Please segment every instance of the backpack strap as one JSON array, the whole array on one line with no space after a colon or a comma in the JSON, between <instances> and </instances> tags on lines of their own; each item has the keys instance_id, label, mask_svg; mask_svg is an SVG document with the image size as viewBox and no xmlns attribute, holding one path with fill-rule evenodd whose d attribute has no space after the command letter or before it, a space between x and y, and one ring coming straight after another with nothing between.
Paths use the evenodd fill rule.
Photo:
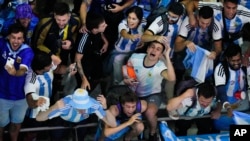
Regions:
<instances>
[{"instance_id":1,"label":"backpack strap","mask_svg":"<svg viewBox=\"0 0 250 141\"><path fill-rule=\"evenodd\" d=\"M122 108L120 103L119 103L116 105L119 111L119 113L122 113Z\"/></svg>"},{"instance_id":2,"label":"backpack strap","mask_svg":"<svg viewBox=\"0 0 250 141\"><path fill-rule=\"evenodd\" d=\"M141 102L142 101L138 100L136 106L136 113L141 113Z\"/></svg>"},{"instance_id":3,"label":"backpack strap","mask_svg":"<svg viewBox=\"0 0 250 141\"><path fill-rule=\"evenodd\" d=\"M211 23L208 27L208 33L211 41L211 39L213 39L212 35L214 28L214 23L215 25L214 18L212 18Z\"/></svg>"},{"instance_id":4,"label":"backpack strap","mask_svg":"<svg viewBox=\"0 0 250 141\"><path fill-rule=\"evenodd\" d=\"M226 23L225 19L224 10L222 10L222 17L224 29L223 30L224 35L223 38L224 36L224 41L228 41L226 42L230 41L229 34L226 27Z\"/></svg>"},{"instance_id":5,"label":"backpack strap","mask_svg":"<svg viewBox=\"0 0 250 141\"><path fill-rule=\"evenodd\" d=\"M161 16L163 23L163 29L159 34L159 35L163 35L167 33L169 29L167 28L169 28L168 17L166 14L162 14Z\"/></svg>"}]
</instances>

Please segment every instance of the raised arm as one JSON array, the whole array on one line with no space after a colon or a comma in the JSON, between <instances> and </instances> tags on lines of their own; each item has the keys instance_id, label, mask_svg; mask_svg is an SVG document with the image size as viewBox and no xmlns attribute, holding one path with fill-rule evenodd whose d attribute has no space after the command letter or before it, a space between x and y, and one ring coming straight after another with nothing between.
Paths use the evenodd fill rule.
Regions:
<instances>
[{"instance_id":1,"label":"raised arm","mask_svg":"<svg viewBox=\"0 0 250 141\"><path fill-rule=\"evenodd\" d=\"M76 67L77 65L77 70L82 80L81 88L90 90L91 88L89 83L85 75L83 70L81 61L83 57L83 54L77 53L76 53L75 57Z\"/></svg>"},{"instance_id":2,"label":"raised arm","mask_svg":"<svg viewBox=\"0 0 250 141\"><path fill-rule=\"evenodd\" d=\"M194 27L197 26L197 21L194 15L194 12L197 8L198 10L198 5L199 1L197 0L190 0L186 5L187 16L189 17L189 21L190 25Z\"/></svg>"},{"instance_id":3,"label":"raised arm","mask_svg":"<svg viewBox=\"0 0 250 141\"><path fill-rule=\"evenodd\" d=\"M129 7L134 3L134 0L125 0L125 3L123 5L113 4L111 4L115 6L116 7L109 10L113 13L115 13L120 12L125 10Z\"/></svg>"},{"instance_id":4,"label":"raised arm","mask_svg":"<svg viewBox=\"0 0 250 141\"><path fill-rule=\"evenodd\" d=\"M106 116L105 116L100 120L103 120L108 126L112 127L116 127L117 125L116 126L116 121L115 116L110 112L111 111L107 109L107 106L106 99L103 95L99 95L98 97L97 95L97 100L102 106L102 107L106 112Z\"/></svg>"},{"instance_id":5,"label":"raised arm","mask_svg":"<svg viewBox=\"0 0 250 141\"><path fill-rule=\"evenodd\" d=\"M62 99L61 99L58 101L47 110L46 111L40 112L39 113L36 118L37 121L44 121L49 119L49 117L48 117L51 112L55 111L60 109L60 107L64 107L64 103ZM53 117L51 118L56 117L60 116L60 112L56 112L53 116Z\"/></svg>"},{"instance_id":6,"label":"raised arm","mask_svg":"<svg viewBox=\"0 0 250 141\"><path fill-rule=\"evenodd\" d=\"M172 98L168 101L167 108L168 111L172 111L177 109L183 106L182 103L182 102L184 99L193 97L194 93L195 93L195 89L191 89L193 88L189 89L188 89L183 93L179 96Z\"/></svg>"},{"instance_id":7,"label":"raised arm","mask_svg":"<svg viewBox=\"0 0 250 141\"><path fill-rule=\"evenodd\" d=\"M176 81L176 78L174 69L172 63L170 59L170 56L171 48L165 44L166 48L166 51L164 51L163 59L167 67L167 70L164 70L161 74L163 77L169 81Z\"/></svg>"},{"instance_id":8,"label":"raised arm","mask_svg":"<svg viewBox=\"0 0 250 141\"><path fill-rule=\"evenodd\" d=\"M151 31L147 30L143 33L143 34L141 38L142 41L145 42L158 41L162 43L168 42L167 37L166 37L159 35L154 35Z\"/></svg>"},{"instance_id":9,"label":"raised arm","mask_svg":"<svg viewBox=\"0 0 250 141\"><path fill-rule=\"evenodd\" d=\"M79 31L79 32L84 33L88 31L86 27L86 19L88 8L92 1L92 0L87 1L89 0L83 0L80 7L80 15L81 25L82 25Z\"/></svg>"}]
</instances>

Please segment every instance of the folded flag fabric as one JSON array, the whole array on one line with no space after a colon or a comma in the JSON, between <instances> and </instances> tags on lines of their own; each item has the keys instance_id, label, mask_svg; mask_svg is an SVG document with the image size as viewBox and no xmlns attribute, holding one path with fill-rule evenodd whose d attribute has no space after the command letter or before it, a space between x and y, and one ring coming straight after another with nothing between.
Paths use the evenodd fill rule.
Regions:
<instances>
[{"instance_id":1,"label":"folded flag fabric","mask_svg":"<svg viewBox=\"0 0 250 141\"><path fill-rule=\"evenodd\" d=\"M250 125L250 114L249 114L242 112L237 111L233 111L233 119L236 125Z\"/></svg>"},{"instance_id":2,"label":"folded flag fabric","mask_svg":"<svg viewBox=\"0 0 250 141\"><path fill-rule=\"evenodd\" d=\"M187 69L192 69L191 72L191 77L193 77L197 82L202 83L203 83L208 76L212 75L213 71L213 60L208 58L207 56L211 53L210 52L198 46L196 46L196 51L194 52L192 52L188 49L186 49L186 56L183 61L184 67Z\"/></svg>"},{"instance_id":3,"label":"folded flag fabric","mask_svg":"<svg viewBox=\"0 0 250 141\"><path fill-rule=\"evenodd\" d=\"M37 99L41 98L41 97L45 99L46 101L42 106L38 106L38 107L33 109L33 114L35 118L39 112L42 111L47 111L45 110L49 109L50 103L50 99L48 97L42 96L37 96Z\"/></svg>"},{"instance_id":4,"label":"folded flag fabric","mask_svg":"<svg viewBox=\"0 0 250 141\"><path fill-rule=\"evenodd\" d=\"M173 132L168 126L168 125L166 121L161 121L159 124L161 139L163 141L180 141Z\"/></svg>"}]
</instances>

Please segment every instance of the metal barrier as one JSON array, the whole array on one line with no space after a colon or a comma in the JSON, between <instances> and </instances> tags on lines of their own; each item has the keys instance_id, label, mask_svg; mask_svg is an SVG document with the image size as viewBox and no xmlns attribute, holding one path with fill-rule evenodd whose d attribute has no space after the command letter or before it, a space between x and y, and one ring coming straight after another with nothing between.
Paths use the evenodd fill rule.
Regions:
<instances>
[{"instance_id":1,"label":"metal barrier","mask_svg":"<svg viewBox=\"0 0 250 141\"><path fill-rule=\"evenodd\" d=\"M25 128L21 128L20 132L25 132L44 131L55 130L64 129L73 129L75 133L75 137L76 141L78 141L77 135L78 137L77 130L77 129L82 128L93 127L98 125L98 122L94 122L96 123L90 123L79 125L77 125L73 127L57 126L49 126L39 127ZM204 115L206 116L192 118L184 116L180 116L179 120L180 119L183 119L188 120L198 118L206 118L211 116L209 115ZM169 117L160 117L159 116L158 121L172 121L174 120ZM5 131L6 134L9 131Z\"/></svg>"},{"instance_id":2,"label":"metal barrier","mask_svg":"<svg viewBox=\"0 0 250 141\"><path fill-rule=\"evenodd\" d=\"M24 132L37 131L46 131L50 130L67 129L73 129L75 132L75 137L76 141L78 141L77 134L77 129L81 128L92 127L99 125L98 124L98 122L93 122L95 123L90 123L79 125L77 125L73 127L57 126L51 126L39 127L25 128L21 128L20 132ZM180 119L189 120L199 118L207 118L212 116L208 114L209 115L205 115L201 117L192 117L192 118L185 116L180 116L179 120ZM158 117L158 121L172 121L174 120L169 117ZM226 114L227 113L222 113L222 115ZM246 113L250 113L248 110ZM6 134L9 131L5 131Z\"/></svg>"}]
</instances>

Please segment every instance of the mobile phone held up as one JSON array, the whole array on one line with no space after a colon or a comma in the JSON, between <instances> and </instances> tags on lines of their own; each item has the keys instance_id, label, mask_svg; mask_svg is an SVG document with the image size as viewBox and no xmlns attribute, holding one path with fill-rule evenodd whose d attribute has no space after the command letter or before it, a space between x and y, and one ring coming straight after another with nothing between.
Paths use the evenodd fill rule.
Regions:
<instances>
[{"instance_id":1,"label":"mobile phone held up","mask_svg":"<svg viewBox=\"0 0 250 141\"><path fill-rule=\"evenodd\" d=\"M111 4L109 4L105 6L106 11L107 10L116 8L115 7L115 6Z\"/></svg>"},{"instance_id":2,"label":"mobile phone held up","mask_svg":"<svg viewBox=\"0 0 250 141\"><path fill-rule=\"evenodd\" d=\"M12 67L14 64L14 59L10 57L8 57L6 63L7 66Z\"/></svg>"}]
</instances>

